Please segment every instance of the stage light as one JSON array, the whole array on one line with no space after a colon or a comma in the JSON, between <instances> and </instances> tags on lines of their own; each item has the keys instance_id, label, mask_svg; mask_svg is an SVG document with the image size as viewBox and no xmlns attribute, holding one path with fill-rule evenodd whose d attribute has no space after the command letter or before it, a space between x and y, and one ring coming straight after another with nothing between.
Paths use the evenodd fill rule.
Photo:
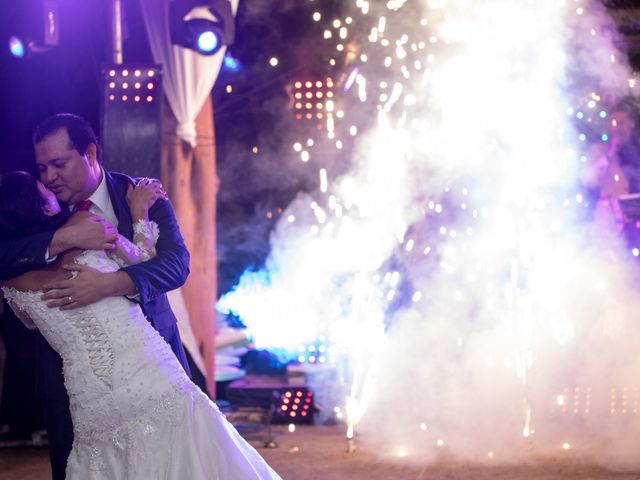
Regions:
<instances>
[{"instance_id":1,"label":"stage light","mask_svg":"<svg viewBox=\"0 0 640 480\"><path fill-rule=\"evenodd\" d=\"M212 55L218 52L222 46L232 44L235 36L235 27L231 4L228 0L173 0L170 5L170 25L171 43L191 49L203 55Z\"/></svg>"},{"instance_id":2,"label":"stage light","mask_svg":"<svg viewBox=\"0 0 640 480\"><path fill-rule=\"evenodd\" d=\"M18 37L12 36L9 40L9 50L12 55L17 58L22 58L26 55L26 50L24 44Z\"/></svg>"},{"instance_id":3,"label":"stage light","mask_svg":"<svg viewBox=\"0 0 640 480\"><path fill-rule=\"evenodd\" d=\"M241 66L239 60L235 58L231 55L227 52L224 58L224 67L228 70L234 72L235 72L239 71Z\"/></svg>"},{"instance_id":4,"label":"stage light","mask_svg":"<svg viewBox=\"0 0 640 480\"><path fill-rule=\"evenodd\" d=\"M198 48L198 51L204 54L208 54L216 52L220 48L221 44L221 39L218 31L213 30L209 30L207 26L206 29L197 35L196 43Z\"/></svg>"},{"instance_id":5,"label":"stage light","mask_svg":"<svg viewBox=\"0 0 640 480\"><path fill-rule=\"evenodd\" d=\"M319 122L315 126L318 130L322 130L324 126L320 122L327 121L333 121L333 117L334 103L332 99L334 95L332 90L334 83L330 77L323 80L315 80L295 81L291 92L293 111L296 120L306 120ZM313 362L325 362L326 358L315 355ZM304 109L304 113L299 111Z\"/></svg>"},{"instance_id":6,"label":"stage light","mask_svg":"<svg viewBox=\"0 0 640 480\"><path fill-rule=\"evenodd\" d=\"M207 19L200 18L196 18L184 21L181 27L182 32L180 36L179 42L174 42L186 48L192 49L203 55L212 55L219 51L222 46L222 37L223 33L220 24Z\"/></svg>"},{"instance_id":7,"label":"stage light","mask_svg":"<svg viewBox=\"0 0 640 480\"><path fill-rule=\"evenodd\" d=\"M11 31L8 43L9 53L16 58L26 58L33 54L45 52L59 44L59 35L58 0L36 0L28 2L17 2L11 11L7 11L7 23L13 31Z\"/></svg>"},{"instance_id":8,"label":"stage light","mask_svg":"<svg viewBox=\"0 0 640 480\"><path fill-rule=\"evenodd\" d=\"M162 76L160 67L140 64L107 65L103 70L103 103L101 125L101 134L103 153L103 161L112 169L125 172L133 176L141 176L143 171L153 176L159 176L159 166L157 160L160 154L161 146L161 96L154 93L162 91Z\"/></svg>"},{"instance_id":9,"label":"stage light","mask_svg":"<svg viewBox=\"0 0 640 480\"><path fill-rule=\"evenodd\" d=\"M305 385L299 385L293 386L281 384L263 383L261 379L243 379L232 382L227 389L227 397L230 402L239 406L246 406L259 407L272 413L270 420L273 424L312 424L315 411L313 392Z\"/></svg>"}]
</instances>

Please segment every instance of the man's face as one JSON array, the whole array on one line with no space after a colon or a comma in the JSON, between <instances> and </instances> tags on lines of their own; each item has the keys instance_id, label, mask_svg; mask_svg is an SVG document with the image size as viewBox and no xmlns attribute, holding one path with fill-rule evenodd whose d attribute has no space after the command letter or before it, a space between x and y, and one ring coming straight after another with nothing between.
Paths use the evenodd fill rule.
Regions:
<instances>
[{"instance_id":1,"label":"man's face","mask_svg":"<svg viewBox=\"0 0 640 480\"><path fill-rule=\"evenodd\" d=\"M40 178L44 185L52 191L60 201L72 204L88 198L97 188L101 179L101 170L96 157L96 145L90 144L86 152L82 155L72 147L68 134L65 127L45 137L35 145L36 163L40 173Z\"/></svg>"}]
</instances>

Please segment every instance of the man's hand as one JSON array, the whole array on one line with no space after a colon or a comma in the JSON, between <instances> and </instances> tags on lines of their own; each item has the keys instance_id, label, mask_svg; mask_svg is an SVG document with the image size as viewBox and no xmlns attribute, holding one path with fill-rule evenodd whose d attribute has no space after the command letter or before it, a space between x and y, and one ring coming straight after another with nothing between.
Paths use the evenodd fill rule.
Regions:
<instances>
[{"instance_id":1,"label":"man's hand","mask_svg":"<svg viewBox=\"0 0 640 480\"><path fill-rule=\"evenodd\" d=\"M131 295L137 293L132 280L126 273L121 271L113 272L100 272L88 266L75 264L71 265L62 265L65 270L79 272L75 277L45 285L42 290L46 293L40 298L51 301L46 303L49 308L58 307L62 310L68 310L88 305L110 296Z\"/></svg>"},{"instance_id":2,"label":"man's hand","mask_svg":"<svg viewBox=\"0 0 640 480\"><path fill-rule=\"evenodd\" d=\"M74 219L58 229L54 235L49 248L49 256L53 257L63 252L72 248L79 248L85 250L105 250L109 251L114 250L118 232L116 228L107 220L102 217L85 213L74 215Z\"/></svg>"}]
</instances>

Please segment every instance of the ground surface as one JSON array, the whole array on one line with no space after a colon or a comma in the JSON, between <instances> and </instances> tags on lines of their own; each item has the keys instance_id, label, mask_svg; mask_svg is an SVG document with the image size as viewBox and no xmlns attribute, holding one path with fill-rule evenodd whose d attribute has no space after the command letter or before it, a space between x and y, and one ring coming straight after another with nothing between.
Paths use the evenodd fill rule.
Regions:
<instances>
[{"instance_id":1,"label":"ground surface","mask_svg":"<svg viewBox=\"0 0 640 480\"><path fill-rule=\"evenodd\" d=\"M245 434L250 441L285 480L520 480L555 480L560 479L583 480L640 480L640 472L614 472L582 462L573 461L548 460L525 466L469 466L450 464L427 467L419 467L388 463L378 459L370 452L362 448L353 453L347 453L343 427L298 426L292 434L282 425L273 428L273 438L279 446L275 448L263 448L267 438L266 431ZM47 449L0 449L0 480L50 480Z\"/></svg>"}]
</instances>

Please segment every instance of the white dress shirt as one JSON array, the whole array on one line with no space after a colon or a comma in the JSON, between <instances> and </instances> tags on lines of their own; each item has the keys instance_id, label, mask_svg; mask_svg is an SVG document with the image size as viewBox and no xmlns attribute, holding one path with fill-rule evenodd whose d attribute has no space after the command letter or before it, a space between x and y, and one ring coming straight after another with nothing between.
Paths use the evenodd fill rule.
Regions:
<instances>
[{"instance_id":1,"label":"white dress shirt","mask_svg":"<svg viewBox=\"0 0 640 480\"><path fill-rule=\"evenodd\" d=\"M103 169L101 167L102 174L102 178L98 187L88 199L92 202L92 206L90 207L89 211L94 214L105 218L112 223L114 227L118 228L118 221L111 201L106 183L106 175ZM50 257L49 253L49 249L48 247L45 256L45 262L50 263L54 261L58 256ZM70 210L73 210L74 204L69 204Z\"/></svg>"},{"instance_id":2,"label":"white dress shirt","mask_svg":"<svg viewBox=\"0 0 640 480\"><path fill-rule=\"evenodd\" d=\"M102 178L98 187L94 192L87 200L90 200L93 204L89 210L93 214L104 217L117 228L118 226L118 221L108 192L108 188L106 184L106 176L104 171L102 168ZM73 209L74 204L69 207Z\"/></svg>"}]
</instances>

